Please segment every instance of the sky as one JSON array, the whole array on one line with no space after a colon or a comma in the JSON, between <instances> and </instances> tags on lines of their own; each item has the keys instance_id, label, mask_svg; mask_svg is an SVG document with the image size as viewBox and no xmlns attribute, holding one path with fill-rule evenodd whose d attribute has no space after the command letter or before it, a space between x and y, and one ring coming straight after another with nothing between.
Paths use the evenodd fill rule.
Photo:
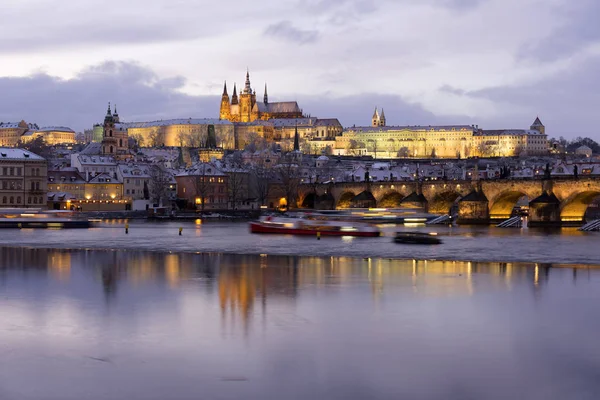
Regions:
<instances>
[{"instance_id":1,"label":"sky","mask_svg":"<svg viewBox=\"0 0 600 400\"><path fill-rule=\"evenodd\" d=\"M62 125L81 131L102 120L108 102L116 103L122 121L145 121L170 118L216 118L225 79L231 91L234 82L242 86L248 68L253 86L261 100L267 82L270 101L297 100L304 112L322 118L338 117L344 126L369 125L375 107L384 108L388 125L476 124L486 129L527 128L538 115L551 137L588 136L600 141L597 128L600 99L600 44L600 0L264 0L260 1L148 0L107 1L3 0L0 5L0 94L0 122L25 120L45 126Z\"/></svg>"}]
</instances>

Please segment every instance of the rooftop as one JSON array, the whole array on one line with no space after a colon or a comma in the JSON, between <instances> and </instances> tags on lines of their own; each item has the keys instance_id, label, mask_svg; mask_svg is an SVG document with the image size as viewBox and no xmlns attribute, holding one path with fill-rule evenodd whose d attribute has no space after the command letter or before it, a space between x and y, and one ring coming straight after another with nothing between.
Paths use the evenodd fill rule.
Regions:
<instances>
[{"instance_id":1,"label":"rooftop","mask_svg":"<svg viewBox=\"0 0 600 400\"><path fill-rule=\"evenodd\" d=\"M140 122L122 123L119 125L128 128L138 128L157 127L161 126L182 125L233 125L232 122L225 120L205 118L203 119L194 119L191 118L187 119L172 119L155 121L147 122Z\"/></svg>"},{"instance_id":2,"label":"rooftop","mask_svg":"<svg viewBox=\"0 0 600 400\"><path fill-rule=\"evenodd\" d=\"M45 159L40 156L29 151L23 149L15 148L6 148L2 147L0 150L0 160L29 160L42 161Z\"/></svg>"}]
</instances>

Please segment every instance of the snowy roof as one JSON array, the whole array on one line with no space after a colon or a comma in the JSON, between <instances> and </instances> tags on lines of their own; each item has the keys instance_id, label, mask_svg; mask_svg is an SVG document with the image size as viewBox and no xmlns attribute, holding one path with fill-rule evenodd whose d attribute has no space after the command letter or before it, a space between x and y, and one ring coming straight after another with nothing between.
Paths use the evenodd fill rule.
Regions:
<instances>
[{"instance_id":1,"label":"snowy roof","mask_svg":"<svg viewBox=\"0 0 600 400\"><path fill-rule=\"evenodd\" d=\"M541 135L540 131L525 129L502 129L500 130L483 130L474 134L477 136L509 136L530 135Z\"/></svg>"},{"instance_id":2,"label":"snowy roof","mask_svg":"<svg viewBox=\"0 0 600 400\"><path fill-rule=\"evenodd\" d=\"M89 156L80 154L78 157L81 164L107 165L114 165L116 164L115 160L111 157L99 156Z\"/></svg>"},{"instance_id":3,"label":"snowy roof","mask_svg":"<svg viewBox=\"0 0 600 400\"><path fill-rule=\"evenodd\" d=\"M146 122L139 122L125 123L115 124L120 127L129 128L136 128L157 127L161 126L182 125L233 125L231 121L216 119L205 118L203 119L173 119L156 121Z\"/></svg>"},{"instance_id":4,"label":"snowy roof","mask_svg":"<svg viewBox=\"0 0 600 400\"><path fill-rule=\"evenodd\" d=\"M539 118L540 117L536 117L536 118L533 124L532 123L532 127L544 127L544 126Z\"/></svg>"},{"instance_id":5,"label":"snowy roof","mask_svg":"<svg viewBox=\"0 0 600 400\"><path fill-rule=\"evenodd\" d=\"M377 132L384 131L382 132L403 130L414 131L473 131L476 129L472 126L468 125L459 125L437 126L396 126L374 127L369 126L361 127L357 127L347 128L346 131L351 131L364 133Z\"/></svg>"},{"instance_id":6,"label":"snowy roof","mask_svg":"<svg viewBox=\"0 0 600 400\"><path fill-rule=\"evenodd\" d=\"M275 127L295 127L296 125L300 128L305 127L310 127L314 126L314 125L317 120L316 118L284 118L280 119L274 119L268 120L273 123Z\"/></svg>"},{"instance_id":7,"label":"snowy roof","mask_svg":"<svg viewBox=\"0 0 600 400\"><path fill-rule=\"evenodd\" d=\"M78 183L84 183L85 181L83 178L75 168L66 168L59 170L52 170L48 171L48 181L57 183L61 182Z\"/></svg>"},{"instance_id":8,"label":"snowy roof","mask_svg":"<svg viewBox=\"0 0 600 400\"><path fill-rule=\"evenodd\" d=\"M148 165L141 165L119 164L118 167L119 173L125 178L148 178L150 177L149 173L149 169Z\"/></svg>"},{"instance_id":9,"label":"snowy roof","mask_svg":"<svg viewBox=\"0 0 600 400\"><path fill-rule=\"evenodd\" d=\"M39 129L38 125L30 123L28 124L23 121L19 121L21 122L0 122L0 129L20 128L27 129Z\"/></svg>"},{"instance_id":10,"label":"snowy roof","mask_svg":"<svg viewBox=\"0 0 600 400\"><path fill-rule=\"evenodd\" d=\"M90 179L88 183L121 183L118 179L106 173L100 173L96 175L91 179Z\"/></svg>"},{"instance_id":11,"label":"snowy roof","mask_svg":"<svg viewBox=\"0 0 600 400\"><path fill-rule=\"evenodd\" d=\"M210 163L197 163L191 167L181 172L176 175L177 177L186 176L225 176L227 175L220 170L214 165Z\"/></svg>"},{"instance_id":12,"label":"snowy roof","mask_svg":"<svg viewBox=\"0 0 600 400\"><path fill-rule=\"evenodd\" d=\"M315 126L331 126L342 127L342 126L338 119L336 118L330 118L326 119L317 119Z\"/></svg>"},{"instance_id":13,"label":"snowy roof","mask_svg":"<svg viewBox=\"0 0 600 400\"><path fill-rule=\"evenodd\" d=\"M45 159L40 156L29 151L23 149L15 148L0 148L0 160L29 160L42 161Z\"/></svg>"},{"instance_id":14,"label":"snowy roof","mask_svg":"<svg viewBox=\"0 0 600 400\"><path fill-rule=\"evenodd\" d=\"M101 143L97 142L91 142L79 153L82 155L98 155L102 153L102 147Z\"/></svg>"},{"instance_id":15,"label":"snowy roof","mask_svg":"<svg viewBox=\"0 0 600 400\"><path fill-rule=\"evenodd\" d=\"M71 128L60 126L51 126L49 127L43 127L39 129L36 130L39 132L63 132L76 133Z\"/></svg>"}]
</instances>

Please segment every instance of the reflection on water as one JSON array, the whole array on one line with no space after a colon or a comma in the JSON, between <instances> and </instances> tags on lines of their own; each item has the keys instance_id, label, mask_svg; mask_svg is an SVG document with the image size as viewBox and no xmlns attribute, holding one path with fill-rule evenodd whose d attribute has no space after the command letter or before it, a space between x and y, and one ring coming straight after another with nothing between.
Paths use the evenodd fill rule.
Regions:
<instances>
[{"instance_id":1,"label":"reflection on water","mask_svg":"<svg viewBox=\"0 0 600 400\"><path fill-rule=\"evenodd\" d=\"M600 271L593 266L372 259L336 257L307 257L153 253L125 251L70 251L3 247L0 251L0 399L222 398L320 398L345 399L384 398L451 399L479 398L494 399L519 398L538 399L589 398L600 389L597 373L600 361L597 343Z\"/></svg>"}]
</instances>

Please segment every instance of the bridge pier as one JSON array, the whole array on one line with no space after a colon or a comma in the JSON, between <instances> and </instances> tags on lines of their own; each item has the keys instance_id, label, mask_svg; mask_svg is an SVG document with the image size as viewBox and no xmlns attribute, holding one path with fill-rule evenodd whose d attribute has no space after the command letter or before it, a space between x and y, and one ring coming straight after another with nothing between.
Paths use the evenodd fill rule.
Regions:
<instances>
[{"instance_id":1,"label":"bridge pier","mask_svg":"<svg viewBox=\"0 0 600 400\"><path fill-rule=\"evenodd\" d=\"M480 191L475 190L470 193L458 201L458 218L457 223L466 225L471 224L489 224L490 220L489 209L489 202L486 196Z\"/></svg>"},{"instance_id":2,"label":"bridge pier","mask_svg":"<svg viewBox=\"0 0 600 400\"><path fill-rule=\"evenodd\" d=\"M561 226L562 223L560 215L560 202L556 196L552 192L548 193L545 189L542 195L529 202L529 216L528 225L529 227L550 226Z\"/></svg>"},{"instance_id":3,"label":"bridge pier","mask_svg":"<svg viewBox=\"0 0 600 400\"><path fill-rule=\"evenodd\" d=\"M401 207L419 209L425 212L429 211L428 210L428 202L423 194L418 194L415 192L413 192L410 194L401 201Z\"/></svg>"}]
</instances>

